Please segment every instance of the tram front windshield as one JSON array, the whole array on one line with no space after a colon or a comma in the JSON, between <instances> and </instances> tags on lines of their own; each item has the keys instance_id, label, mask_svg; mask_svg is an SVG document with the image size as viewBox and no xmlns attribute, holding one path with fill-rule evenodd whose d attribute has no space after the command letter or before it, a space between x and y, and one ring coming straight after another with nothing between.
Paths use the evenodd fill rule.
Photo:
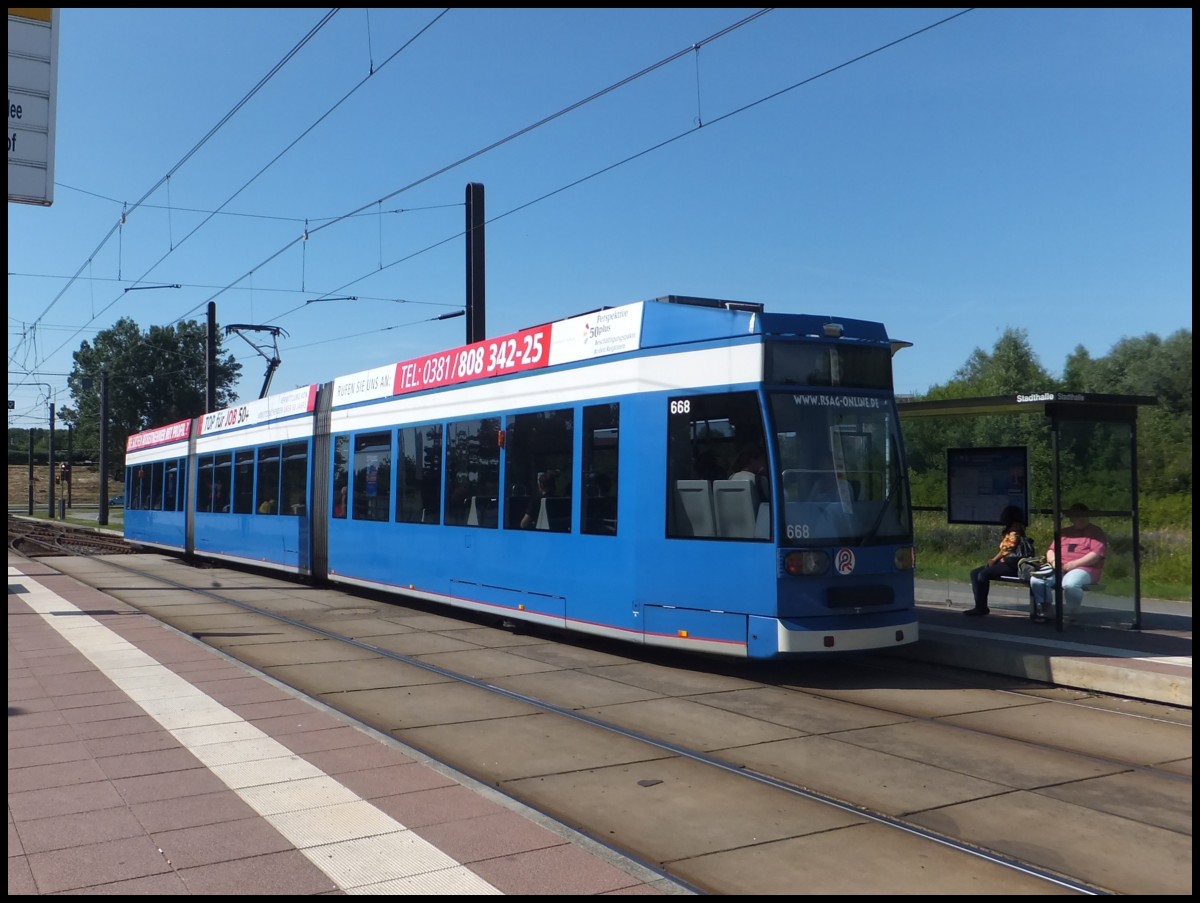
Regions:
<instances>
[{"instance_id":1,"label":"tram front windshield","mask_svg":"<svg viewBox=\"0 0 1200 903\"><path fill-rule=\"evenodd\" d=\"M892 400L869 395L779 392L771 395L783 507L783 519L779 542L787 547L831 543L866 545L912 543L912 528L907 477L902 454L897 414Z\"/></svg>"}]
</instances>

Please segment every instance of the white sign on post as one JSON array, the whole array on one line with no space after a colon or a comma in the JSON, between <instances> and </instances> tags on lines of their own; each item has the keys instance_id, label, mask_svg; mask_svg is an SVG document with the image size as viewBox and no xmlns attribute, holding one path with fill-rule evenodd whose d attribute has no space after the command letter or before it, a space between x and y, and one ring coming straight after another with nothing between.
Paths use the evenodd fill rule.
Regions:
<instances>
[{"instance_id":1,"label":"white sign on post","mask_svg":"<svg viewBox=\"0 0 1200 903\"><path fill-rule=\"evenodd\" d=\"M53 203L55 113L58 61L58 31L59 10L55 8L9 8L8 27L8 188L10 201L48 206Z\"/></svg>"}]
</instances>

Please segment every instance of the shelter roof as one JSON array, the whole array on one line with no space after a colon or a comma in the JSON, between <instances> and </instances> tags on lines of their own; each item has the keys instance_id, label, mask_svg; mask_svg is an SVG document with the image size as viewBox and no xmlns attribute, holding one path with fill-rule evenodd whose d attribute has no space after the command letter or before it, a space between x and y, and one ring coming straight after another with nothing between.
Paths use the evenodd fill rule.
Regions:
<instances>
[{"instance_id":1,"label":"shelter roof","mask_svg":"<svg viewBox=\"0 0 1200 903\"><path fill-rule=\"evenodd\" d=\"M1041 414L1067 420L1130 421L1135 420L1138 407L1159 404L1156 397L1148 396L1062 392L1043 392L1025 394L919 401L907 400L902 397L897 399L900 415L908 417L980 416L1014 414Z\"/></svg>"}]
</instances>

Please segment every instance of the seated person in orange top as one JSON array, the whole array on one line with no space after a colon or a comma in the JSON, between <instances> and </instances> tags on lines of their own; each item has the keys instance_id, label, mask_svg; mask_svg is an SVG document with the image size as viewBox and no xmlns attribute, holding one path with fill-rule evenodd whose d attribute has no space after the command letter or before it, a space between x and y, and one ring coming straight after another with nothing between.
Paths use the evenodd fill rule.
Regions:
<instances>
[{"instance_id":1,"label":"seated person in orange top","mask_svg":"<svg viewBox=\"0 0 1200 903\"><path fill-rule=\"evenodd\" d=\"M1000 520L1003 530L998 550L985 564L971 571L970 578L974 599L974 607L963 612L970 616L980 616L989 614L988 599L990 581L1006 576L1015 577L1018 573L1018 559L1033 555L1033 545L1025 533L1024 514L1018 506L1008 506L1001 512Z\"/></svg>"},{"instance_id":2,"label":"seated person in orange top","mask_svg":"<svg viewBox=\"0 0 1200 903\"><path fill-rule=\"evenodd\" d=\"M1068 615L1072 615L1081 607L1084 589L1087 585L1099 582L1107 552L1108 538L1101 528L1091 523L1089 507L1081 503L1075 503L1065 512L1072 523L1061 531L1062 560L1061 564L1064 607ZM1054 574L1042 577L1032 576L1030 582L1031 595L1043 614L1053 605ZM1050 565L1055 564L1055 550L1053 541L1045 554Z\"/></svg>"}]
</instances>

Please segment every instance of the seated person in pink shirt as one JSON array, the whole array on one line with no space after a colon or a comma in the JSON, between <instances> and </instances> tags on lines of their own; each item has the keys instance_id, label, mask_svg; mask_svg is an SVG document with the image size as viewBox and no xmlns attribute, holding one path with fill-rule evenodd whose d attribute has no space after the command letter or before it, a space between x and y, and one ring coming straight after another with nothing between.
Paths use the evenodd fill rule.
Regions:
<instances>
[{"instance_id":1,"label":"seated person in pink shirt","mask_svg":"<svg viewBox=\"0 0 1200 903\"><path fill-rule=\"evenodd\" d=\"M1081 606L1085 586L1099 581L1107 552L1108 540L1104 531L1090 522L1090 509L1082 503L1075 503L1065 512L1071 523L1061 533L1062 560L1061 564L1065 614L1072 617ZM1040 614L1049 613L1053 604L1054 574L1041 577L1034 575L1030 581L1030 591ZM1045 556L1050 566L1055 564L1055 548L1052 542Z\"/></svg>"}]
</instances>

